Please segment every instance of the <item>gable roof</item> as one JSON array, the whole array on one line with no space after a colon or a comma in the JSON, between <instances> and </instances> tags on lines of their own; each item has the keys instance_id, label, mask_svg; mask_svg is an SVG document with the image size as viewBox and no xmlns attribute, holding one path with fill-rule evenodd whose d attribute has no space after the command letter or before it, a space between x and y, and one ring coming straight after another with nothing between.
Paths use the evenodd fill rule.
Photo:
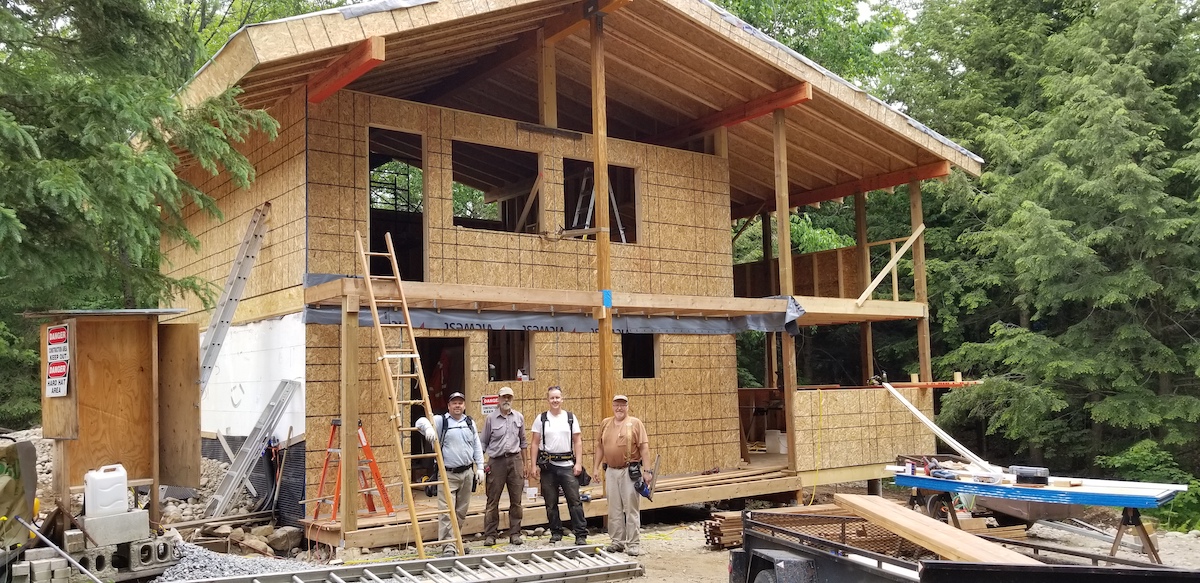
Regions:
<instances>
[{"instance_id":1,"label":"gable roof","mask_svg":"<svg viewBox=\"0 0 1200 583\"><path fill-rule=\"evenodd\" d=\"M760 32L706 0L598 0L604 12L609 136L638 141L670 143L672 131L793 90L806 83L812 99L786 107L790 206L798 206L946 174L951 164L976 177L984 160ZM587 132L591 131L589 47L583 0L377 0L250 26L240 29L194 77L180 95L184 105L192 105L237 84L245 90L240 100L249 107L267 107L305 86L312 77L371 37L383 38L386 60L350 84L349 89L532 122L538 121L536 56L539 30L560 39L556 45L559 128ZM767 115L729 125L731 215L740 217L774 209L772 117Z\"/></svg>"}]
</instances>

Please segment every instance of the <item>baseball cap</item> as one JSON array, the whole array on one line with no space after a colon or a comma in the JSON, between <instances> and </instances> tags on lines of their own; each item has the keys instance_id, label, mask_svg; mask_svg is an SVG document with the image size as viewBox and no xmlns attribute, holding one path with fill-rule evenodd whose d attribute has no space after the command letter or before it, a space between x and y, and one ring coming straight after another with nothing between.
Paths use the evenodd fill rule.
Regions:
<instances>
[{"instance_id":1,"label":"baseball cap","mask_svg":"<svg viewBox=\"0 0 1200 583\"><path fill-rule=\"evenodd\" d=\"M618 394L613 397L613 401L624 401L628 402L629 400L627 396L622 394Z\"/></svg>"},{"instance_id":2,"label":"baseball cap","mask_svg":"<svg viewBox=\"0 0 1200 583\"><path fill-rule=\"evenodd\" d=\"M506 386L499 389L499 396L514 396L514 392L512 388Z\"/></svg>"},{"instance_id":3,"label":"baseball cap","mask_svg":"<svg viewBox=\"0 0 1200 583\"><path fill-rule=\"evenodd\" d=\"M465 396L463 393L459 392L453 392L449 397L448 401L451 401L455 399L461 399L465 400Z\"/></svg>"}]
</instances>

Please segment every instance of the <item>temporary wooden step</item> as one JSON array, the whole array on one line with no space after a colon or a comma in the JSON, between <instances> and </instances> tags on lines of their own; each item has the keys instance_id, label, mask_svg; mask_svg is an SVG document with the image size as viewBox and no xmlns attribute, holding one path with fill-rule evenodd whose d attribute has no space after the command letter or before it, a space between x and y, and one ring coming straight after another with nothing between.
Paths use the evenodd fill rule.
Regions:
<instances>
[{"instance_id":1,"label":"temporary wooden step","mask_svg":"<svg viewBox=\"0 0 1200 583\"><path fill-rule=\"evenodd\" d=\"M411 461L423 459L435 459L438 471L436 478L419 486L436 485L446 493L450 487L440 447L435 447L433 453L414 454L413 440L424 438L415 427L407 424L409 407L420 404L427 415L433 412L409 311L408 304L390 233L385 233L386 253L366 250L361 232L356 232L356 241L364 277L366 295L372 316L375 338L376 360L382 382L389 401L388 414L399 454L399 471L405 491L411 493L414 486L411 476ZM419 558L427 558L427 546L453 544L460 556L464 551L455 504L448 504L446 510L430 514L418 513L410 498L410 503L406 504L410 520L409 525ZM448 514L453 539L425 542L422 537L419 519ZM379 308L381 303L390 306L399 306L403 319L403 324L385 324L380 321ZM387 257L392 274L381 276L371 275L370 257ZM390 289L394 285L400 298L389 298L385 303L379 300L375 291L376 283ZM421 400L399 397L409 394L409 385L400 386L402 381L416 384ZM384 333L385 328L399 328L399 340L389 343Z\"/></svg>"},{"instance_id":2,"label":"temporary wooden step","mask_svg":"<svg viewBox=\"0 0 1200 583\"><path fill-rule=\"evenodd\" d=\"M958 529L922 514L892 503L878 496L834 494L835 504L922 547L930 550L949 560L1001 564L1043 565L1044 564L1030 557Z\"/></svg>"}]
</instances>

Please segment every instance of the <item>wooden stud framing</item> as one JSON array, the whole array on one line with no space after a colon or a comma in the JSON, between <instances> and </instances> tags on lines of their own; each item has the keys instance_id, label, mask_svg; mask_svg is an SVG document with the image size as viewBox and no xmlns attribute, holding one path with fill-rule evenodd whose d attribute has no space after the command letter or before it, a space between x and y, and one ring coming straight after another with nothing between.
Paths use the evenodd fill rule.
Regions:
<instances>
[{"instance_id":1,"label":"wooden stud framing","mask_svg":"<svg viewBox=\"0 0 1200 583\"><path fill-rule=\"evenodd\" d=\"M788 196L787 131L785 109L776 109L773 114L774 130L776 201L777 209L776 214L777 226L779 277L779 291L781 295L790 296L794 294L790 237L790 210L787 204ZM788 448L788 470L794 472L798 469L797 449L794 444L796 439L796 425L795 394L797 385L795 343L794 339L790 334L782 333L782 350L781 361L783 373L783 389L786 432L791 443Z\"/></svg>"},{"instance_id":2,"label":"wooden stud framing","mask_svg":"<svg viewBox=\"0 0 1200 583\"><path fill-rule=\"evenodd\" d=\"M910 219L913 232L918 234L912 246L913 251L914 301L925 304L923 317L917 321L917 332L920 382L932 382L931 351L931 342L926 275L925 249L923 233L924 227L920 180L914 180L909 183L910 211Z\"/></svg>"},{"instance_id":3,"label":"wooden stud framing","mask_svg":"<svg viewBox=\"0 0 1200 583\"><path fill-rule=\"evenodd\" d=\"M542 126L554 128L558 127L557 93L557 70L555 60L555 46L545 42L545 29L538 29L538 43L539 47L537 68L538 72L537 80L539 100L539 120Z\"/></svg>"},{"instance_id":4,"label":"wooden stud framing","mask_svg":"<svg viewBox=\"0 0 1200 583\"><path fill-rule=\"evenodd\" d=\"M307 84L309 102L317 105L385 60L384 38L375 35L360 42L346 54L334 61L310 78Z\"/></svg>"},{"instance_id":5,"label":"wooden stud framing","mask_svg":"<svg viewBox=\"0 0 1200 583\"><path fill-rule=\"evenodd\" d=\"M854 196L856 235L856 243L858 258L858 272L859 294L863 291L870 275L870 250L867 232L867 216L866 212L867 198L866 194L858 191ZM873 331L871 322L863 322L859 324L860 340L861 381L865 386L873 375Z\"/></svg>"},{"instance_id":6,"label":"wooden stud framing","mask_svg":"<svg viewBox=\"0 0 1200 583\"><path fill-rule=\"evenodd\" d=\"M795 207L852 195L857 192L868 192L872 190L878 190L901 184L950 175L950 165L948 161L937 162L903 170L864 178L832 186L796 193L789 196L787 204L791 207ZM731 218L742 218L749 215L755 209L743 207L732 209Z\"/></svg>"},{"instance_id":7,"label":"wooden stud framing","mask_svg":"<svg viewBox=\"0 0 1200 583\"><path fill-rule=\"evenodd\" d=\"M357 425L359 417L359 340L358 336L359 296L351 294L343 296L341 332L341 373L340 392L342 425L340 435L341 460L340 467L342 484L340 506L341 513L340 520L343 533L357 530L358 491L358 458ZM383 489L382 483L376 486Z\"/></svg>"},{"instance_id":8,"label":"wooden stud framing","mask_svg":"<svg viewBox=\"0 0 1200 583\"><path fill-rule=\"evenodd\" d=\"M768 277L768 289L775 294L779 294L778 285L778 272L771 269L771 261L774 255L773 242L771 214L766 212L759 215L762 229L762 251L763 261ZM778 374L778 361L776 349L778 333L768 332L765 336L765 372L764 387L778 388L777 380Z\"/></svg>"}]
</instances>

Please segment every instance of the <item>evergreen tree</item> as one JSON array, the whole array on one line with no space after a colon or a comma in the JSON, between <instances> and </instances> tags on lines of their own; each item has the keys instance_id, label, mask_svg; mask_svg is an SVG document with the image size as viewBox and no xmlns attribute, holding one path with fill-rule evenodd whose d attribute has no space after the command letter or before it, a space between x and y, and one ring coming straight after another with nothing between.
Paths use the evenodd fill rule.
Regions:
<instances>
[{"instance_id":1,"label":"evergreen tree","mask_svg":"<svg viewBox=\"0 0 1200 583\"><path fill-rule=\"evenodd\" d=\"M274 133L276 124L264 113L242 110L232 91L185 111L173 95L193 70L176 56L195 43L194 32L154 12L141 0L0 0L0 378L15 379L0 383L0 424L22 425L37 402L36 329L13 313L25 309L155 306L160 293L168 291L208 292L202 281L165 279L159 272L159 247L162 236L194 242L182 225L180 211L191 202L215 213L208 197L173 173L182 152L210 171L225 170L242 186L253 178L253 169L233 145L252 130Z\"/></svg>"}]
</instances>

